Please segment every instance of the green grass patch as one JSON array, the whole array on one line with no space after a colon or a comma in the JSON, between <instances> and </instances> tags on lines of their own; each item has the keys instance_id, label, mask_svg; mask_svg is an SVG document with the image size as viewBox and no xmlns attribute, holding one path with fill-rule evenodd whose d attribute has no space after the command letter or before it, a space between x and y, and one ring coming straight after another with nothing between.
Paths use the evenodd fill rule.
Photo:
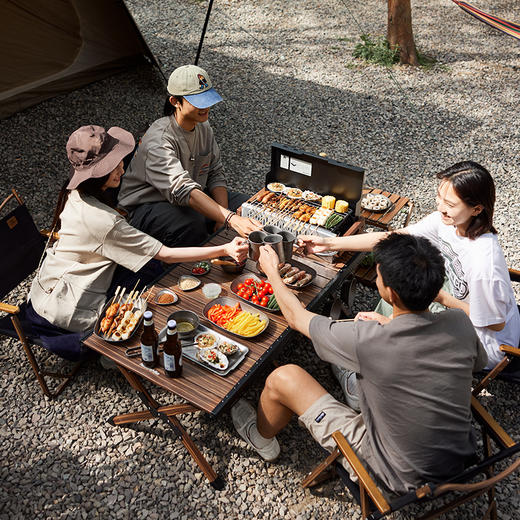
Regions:
<instances>
[{"instance_id":1,"label":"green grass patch","mask_svg":"<svg viewBox=\"0 0 520 520\"><path fill-rule=\"evenodd\" d=\"M379 36L373 37L367 34L360 35L362 41L355 46L353 53L354 57L368 62L385 66L391 66L399 62L399 47L392 48L389 44L388 40L383 36Z\"/></svg>"}]
</instances>

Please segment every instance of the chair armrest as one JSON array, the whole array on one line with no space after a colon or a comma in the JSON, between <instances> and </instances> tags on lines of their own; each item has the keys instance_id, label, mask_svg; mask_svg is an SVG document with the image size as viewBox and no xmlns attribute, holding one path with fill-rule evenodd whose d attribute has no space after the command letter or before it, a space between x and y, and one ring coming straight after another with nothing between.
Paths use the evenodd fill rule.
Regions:
<instances>
[{"instance_id":1,"label":"chair armrest","mask_svg":"<svg viewBox=\"0 0 520 520\"><path fill-rule=\"evenodd\" d=\"M520 270L509 268L509 273L511 281L516 282L520 282Z\"/></svg>"},{"instance_id":2,"label":"chair armrest","mask_svg":"<svg viewBox=\"0 0 520 520\"><path fill-rule=\"evenodd\" d=\"M512 439L487 411L473 395L471 401L471 406L474 417L497 443L504 447L511 447L516 444Z\"/></svg>"},{"instance_id":3,"label":"chair armrest","mask_svg":"<svg viewBox=\"0 0 520 520\"><path fill-rule=\"evenodd\" d=\"M381 513L388 513L391 509L388 503L367 471L343 435L340 431L335 431L332 436L342 454L353 469L373 502Z\"/></svg>"},{"instance_id":4,"label":"chair armrest","mask_svg":"<svg viewBox=\"0 0 520 520\"><path fill-rule=\"evenodd\" d=\"M503 344L498 348L507 355L511 355L513 356L520 357L520 348L518 347L513 347L509 345Z\"/></svg>"},{"instance_id":5,"label":"chair armrest","mask_svg":"<svg viewBox=\"0 0 520 520\"><path fill-rule=\"evenodd\" d=\"M0 302L0 311L2 311L11 314L15 314L19 313L20 309L18 306L16 306Z\"/></svg>"}]
</instances>

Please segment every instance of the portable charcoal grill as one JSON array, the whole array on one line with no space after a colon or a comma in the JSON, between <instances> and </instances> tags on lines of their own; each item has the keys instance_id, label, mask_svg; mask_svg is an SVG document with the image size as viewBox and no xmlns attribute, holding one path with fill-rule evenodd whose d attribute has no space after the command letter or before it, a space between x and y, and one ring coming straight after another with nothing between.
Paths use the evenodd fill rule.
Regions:
<instances>
[{"instance_id":1,"label":"portable charcoal grill","mask_svg":"<svg viewBox=\"0 0 520 520\"><path fill-rule=\"evenodd\" d=\"M265 203L261 202L269 192L265 190L261 191L257 198L242 205L242 215L257 219L265 225L269 224L297 234L312 234L327 237L343 235L359 218L364 176L363 169L311 154L273 142L271 149L271 168L266 177L265 185L278 181L286 186L312 191L322 196L330 195L350 203L347 213L335 213L343 219L331 229L309 223L307 216L312 211L308 208L320 208L320 202L297 199L289 199L285 194L278 194Z\"/></svg>"}]
</instances>

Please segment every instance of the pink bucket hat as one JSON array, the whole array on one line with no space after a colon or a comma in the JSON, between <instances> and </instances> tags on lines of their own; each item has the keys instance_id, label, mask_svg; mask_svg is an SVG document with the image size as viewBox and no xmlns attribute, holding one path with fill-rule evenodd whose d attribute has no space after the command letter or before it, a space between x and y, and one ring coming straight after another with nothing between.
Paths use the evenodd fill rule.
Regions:
<instances>
[{"instance_id":1,"label":"pink bucket hat","mask_svg":"<svg viewBox=\"0 0 520 520\"><path fill-rule=\"evenodd\" d=\"M69 138L66 147L68 159L75 170L67 187L69 190L77 188L86 179L103 177L113 171L124 157L134 149L135 141L131 133L119 127L113 127L106 131L102 126L90 125L78 128Z\"/></svg>"}]
</instances>

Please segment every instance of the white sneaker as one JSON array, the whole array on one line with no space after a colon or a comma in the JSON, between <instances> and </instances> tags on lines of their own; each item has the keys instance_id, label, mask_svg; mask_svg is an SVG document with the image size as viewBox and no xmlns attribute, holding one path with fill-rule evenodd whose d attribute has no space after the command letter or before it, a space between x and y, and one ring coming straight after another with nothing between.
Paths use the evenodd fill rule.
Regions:
<instances>
[{"instance_id":1,"label":"white sneaker","mask_svg":"<svg viewBox=\"0 0 520 520\"><path fill-rule=\"evenodd\" d=\"M256 424L257 416L256 411L252 405L244 399L240 399L231 409L231 414L234 426L241 438L259 454L265 461L273 461L280 455L280 447L276 437L269 439L265 439L258 433ZM254 434L256 445L251 438Z\"/></svg>"},{"instance_id":2,"label":"white sneaker","mask_svg":"<svg viewBox=\"0 0 520 520\"><path fill-rule=\"evenodd\" d=\"M346 399L346 404L355 411L360 412L359 399L358 394L356 373L355 372L338 366L334 364L331 364L331 368L334 375L340 384Z\"/></svg>"}]
</instances>

